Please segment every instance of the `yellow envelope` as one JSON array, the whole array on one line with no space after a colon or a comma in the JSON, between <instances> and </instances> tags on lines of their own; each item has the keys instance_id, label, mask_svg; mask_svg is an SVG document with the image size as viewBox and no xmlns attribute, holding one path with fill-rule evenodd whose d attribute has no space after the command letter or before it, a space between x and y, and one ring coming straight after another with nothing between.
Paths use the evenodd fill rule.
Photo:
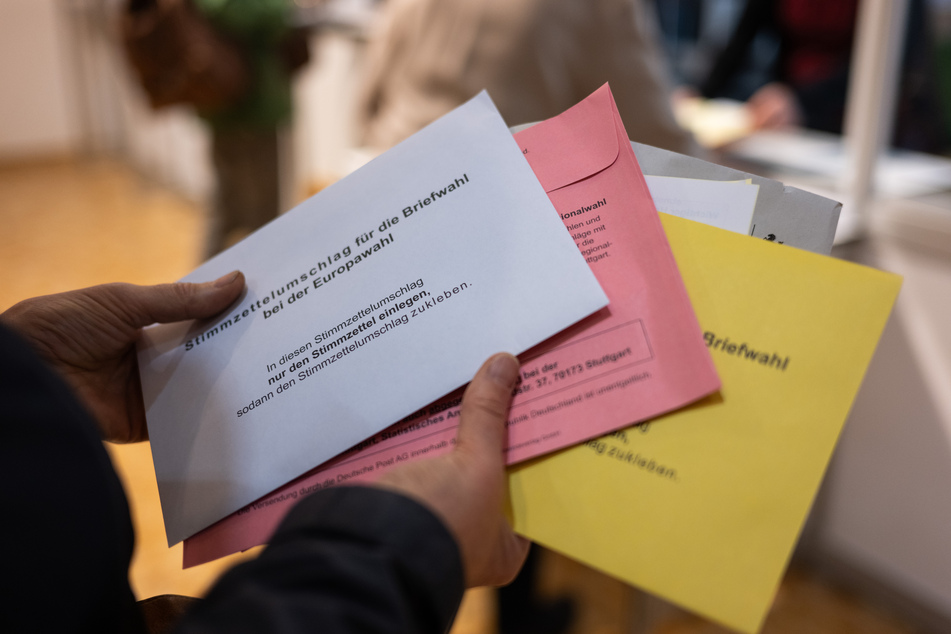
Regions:
<instances>
[{"instance_id":1,"label":"yellow envelope","mask_svg":"<svg viewBox=\"0 0 951 634\"><path fill-rule=\"evenodd\" d=\"M835 259L755 239L662 214L664 226L723 385L721 392L685 409L511 470L510 485L516 530L539 543L739 631L754 632L761 626L900 286L900 277Z\"/></svg>"}]
</instances>

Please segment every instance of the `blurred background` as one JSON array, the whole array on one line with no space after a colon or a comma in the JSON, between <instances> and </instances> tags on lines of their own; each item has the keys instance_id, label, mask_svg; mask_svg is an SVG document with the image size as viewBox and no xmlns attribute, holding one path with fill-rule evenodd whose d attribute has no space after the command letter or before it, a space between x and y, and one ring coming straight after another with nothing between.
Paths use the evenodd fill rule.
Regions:
<instances>
[{"instance_id":1,"label":"blurred background","mask_svg":"<svg viewBox=\"0 0 951 634\"><path fill-rule=\"evenodd\" d=\"M951 81L951 0L775 0L524 0L492 1L432 0L194 0L192 7L224 38L216 66L237 46L240 61L207 72L192 62L190 36L160 45L149 39L149 11L179 2L100 0L0 0L0 310L31 296L111 281L151 284L180 278L204 260L486 87L511 126L553 116L610 79L631 139L701 156L844 201L834 254L902 274L906 281L764 630L768 632L951 632L951 328ZM720 632L716 626L550 552L539 551L529 594L519 595L534 625L513 627L493 590L469 593L455 632ZM131 500L139 540L131 579L139 599L163 593L200 595L224 568L252 552L182 572L181 548L167 549L148 445L111 447ZM167 57L149 58L159 45Z\"/></svg>"}]
</instances>

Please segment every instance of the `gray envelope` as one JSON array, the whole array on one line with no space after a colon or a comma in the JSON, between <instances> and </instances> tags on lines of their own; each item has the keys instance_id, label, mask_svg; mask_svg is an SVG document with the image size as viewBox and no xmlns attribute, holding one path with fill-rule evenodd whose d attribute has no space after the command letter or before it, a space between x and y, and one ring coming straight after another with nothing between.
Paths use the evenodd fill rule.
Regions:
<instances>
[{"instance_id":1,"label":"gray envelope","mask_svg":"<svg viewBox=\"0 0 951 634\"><path fill-rule=\"evenodd\" d=\"M751 236L767 239L826 255L830 254L842 204L836 201L792 187L786 186L781 182L708 162L700 159L638 143L632 142L632 146L643 173L647 175L726 181L751 179L759 188L751 226Z\"/></svg>"}]
</instances>

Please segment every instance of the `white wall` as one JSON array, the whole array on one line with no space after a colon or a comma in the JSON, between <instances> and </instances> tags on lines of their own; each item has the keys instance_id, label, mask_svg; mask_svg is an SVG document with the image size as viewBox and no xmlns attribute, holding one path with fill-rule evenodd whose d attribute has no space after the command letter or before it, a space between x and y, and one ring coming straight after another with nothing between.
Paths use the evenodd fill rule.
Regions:
<instances>
[{"instance_id":1,"label":"white wall","mask_svg":"<svg viewBox=\"0 0 951 634\"><path fill-rule=\"evenodd\" d=\"M813 545L823 555L829 556L951 623L951 327L951 251L932 250L886 236L873 238L871 265L903 275L904 282L897 306L887 326L843 434L812 519ZM951 209L946 209L945 227L951 227Z\"/></svg>"},{"instance_id":2,"label":"white wall","mask_svg":"<svg viewBox=\"0 0 951 634\"><path fill-rule=\"evenodd\" d=\"M53 0L0 0L0 118L0 161L77 151L80 138L79 124L75 116L71 68L68 63L62 17L62 4Z\"/></svg>"}]
</instances>

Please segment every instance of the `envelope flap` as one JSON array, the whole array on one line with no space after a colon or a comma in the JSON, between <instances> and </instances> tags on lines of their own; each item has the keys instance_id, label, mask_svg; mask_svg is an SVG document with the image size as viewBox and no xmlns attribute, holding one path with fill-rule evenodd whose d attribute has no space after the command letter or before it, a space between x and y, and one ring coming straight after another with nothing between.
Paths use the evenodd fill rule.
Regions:
<instances>
[{"instance_id":1,"label":"envelope flap","mask_svg":"<svg viewBox=\"0 0 951 634\"><path fill-rule=\"evenodd\" d=\"M606 84L588 98L554 119L550 119L517 133L515 137L525 156L547 193L597 173L613 164L619 155L618 134L612 111L612 96ZM573 161L565 161L563 157L567 152L573 156Z\"/></svg>"}]
</instances>

